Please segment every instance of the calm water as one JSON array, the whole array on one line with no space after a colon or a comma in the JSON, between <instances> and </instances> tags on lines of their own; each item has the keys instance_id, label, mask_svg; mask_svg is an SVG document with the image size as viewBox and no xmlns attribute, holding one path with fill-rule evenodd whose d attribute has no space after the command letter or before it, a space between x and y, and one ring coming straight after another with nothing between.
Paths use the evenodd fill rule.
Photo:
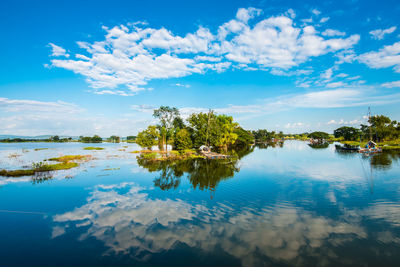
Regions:
<instances>
[{"instance_id":1,"label":"calm water","mask_svg":"<svg viewBox=\"0 0 400 267\"><path fill-rule=\"evenodd\" d=\"M333 144L326 148L315 149L300 141L286 141L283 147L258 148L240 154L241 160L231 163L221 163L198 160L169 165L164 163L148 165L136 160L136 155L128 152L138 149L134 144L99 144L107 149L100 151L83 151L84 144L50 144L46 143L0 144L0 168L16 169L47 158L63 155L90 154L95 158L78 168L54 173L51 180L34 180L30 177L14 178L0 177L0 266L122 266L126 265L151 266L161 265L172 266L322 266L350 265L355 266L400 266L400 175L399 156L395 154L383 154L367 158L357 153L337 153ZM45 147L50 149L36 151L33 149Z\"/></svg>"}]
</instances>

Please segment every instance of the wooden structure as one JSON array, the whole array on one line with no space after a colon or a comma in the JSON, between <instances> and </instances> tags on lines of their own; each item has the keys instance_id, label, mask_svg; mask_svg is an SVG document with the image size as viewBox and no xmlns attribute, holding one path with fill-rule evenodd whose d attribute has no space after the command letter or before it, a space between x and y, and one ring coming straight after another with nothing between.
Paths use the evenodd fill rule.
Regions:
<instances>
[{"instance_id":1,"label":"wooden structure","mask_svg":"<svg viewBox=\"0 0 400 267\"><path fill-rule=\"evenodd\" d=\"M210 147L204 145L199 148L200 153L208 159L226 159L230 157L228 155L220 154L213 152L212 152Z\"/></svg>"}]
</instances>

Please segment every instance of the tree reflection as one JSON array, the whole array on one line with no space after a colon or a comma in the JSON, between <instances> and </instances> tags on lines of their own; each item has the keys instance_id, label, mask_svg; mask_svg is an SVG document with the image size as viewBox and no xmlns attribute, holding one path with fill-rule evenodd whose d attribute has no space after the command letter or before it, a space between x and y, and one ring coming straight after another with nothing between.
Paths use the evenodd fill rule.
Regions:
<instances>
[{"instance_id":1,"label":"tree reflection","mask_svg":"<svg viewBox=\"0 0 400 267\"><path fill-rule=\"evenodd\" d=\"M329 147L329 143L325 142L326 143L318 143L312 144L308 144L311 148L316 149L324 149Z\"/></svg>"},{"instance_id":2,"label":"tree reflection","mask_svg":"<svg viewBox=\"0 0 400 267\"><path fill-rule=\"evenodd\" d=\"M393 162L394 161L398 161L400 157L400 154L395 152L385 152L383 153L375 154L371 156L370 157L370 161L371 167L375 169L386 170L390 169Z\"/></svg>"},{"instance_id":3,"label":"tree reflection","mask_svg":"<svg viewBox=\"0 0 400 267\"><path fill-rule=\"evenodd\" d=\"M235 173L240 171L238 165L239 159L251 153L254 149L254 147L250 147L245 149L236 151L231 151L232 157L230 159L222 160L196 159L191 159L171 161L149 161L138 158L138 164L146 169L150 172L159 172L159 175L153 181L155 186L163 190L177 189L181 183L181 178L185 175L195 189L215 191L215 189L220 181L228 179L233 177Z\"/></svg>"}]
</instances>

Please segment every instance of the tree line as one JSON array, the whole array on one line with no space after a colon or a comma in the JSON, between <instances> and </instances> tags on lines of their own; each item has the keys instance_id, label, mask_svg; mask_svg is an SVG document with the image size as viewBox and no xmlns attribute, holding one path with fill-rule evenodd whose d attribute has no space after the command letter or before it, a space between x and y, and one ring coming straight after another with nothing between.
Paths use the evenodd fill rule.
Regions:
<instances>
[{"instance_id":1,"label":"tree line","mask_svg":"<svg viewBox=\"0 0 400 267\"><path fill-rule=\"evenodd\" d=\"M399 139L400 135L400 123L395 120L391 120L389 117L382 115L374 115L376 116L371 116L368 120L369 125L361 124L359 129L352 127L344 126L334 130L334 134L335 138L341 138L346 141L369 140L371 137L373 141L378 142L394 140Z\"/></svg>"}]
</instances>

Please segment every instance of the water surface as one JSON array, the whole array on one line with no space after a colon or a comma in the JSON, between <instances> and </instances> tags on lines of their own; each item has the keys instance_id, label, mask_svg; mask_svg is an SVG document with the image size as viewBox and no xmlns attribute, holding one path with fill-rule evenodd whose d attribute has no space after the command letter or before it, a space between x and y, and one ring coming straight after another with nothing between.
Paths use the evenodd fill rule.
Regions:
<instances>
[{"instance_id":1,"label":"water surface","mask_svg":"<svg viewBox=\"0 0 400 267\"><path fill-rule=\"evenodd\" d=\"M133 144L99 144L106 149L99 151L84 151L81 143L38 143L0 144L0 168L17 169L54 156L84 154L93 155L94 159L74 169L52 173L52 179L37 181L30 177L12 178L0 177L0 254L2 266L121 266L128 265L151 266L161 265L174 266L313 266L317 265L386 266L400 266L400 177L399 156L395 154L384 154L366 157L356 153L338 153L333 145L323 148L312 148L302 141L286 141L283 146L261 148L257 147L239 154L240 160L231 163L201 160L167 163L149 164L136 160L136 154L128 153L138 148ZM49 148L35 151L35 148Z\"/></svg>"}]
</instances>

